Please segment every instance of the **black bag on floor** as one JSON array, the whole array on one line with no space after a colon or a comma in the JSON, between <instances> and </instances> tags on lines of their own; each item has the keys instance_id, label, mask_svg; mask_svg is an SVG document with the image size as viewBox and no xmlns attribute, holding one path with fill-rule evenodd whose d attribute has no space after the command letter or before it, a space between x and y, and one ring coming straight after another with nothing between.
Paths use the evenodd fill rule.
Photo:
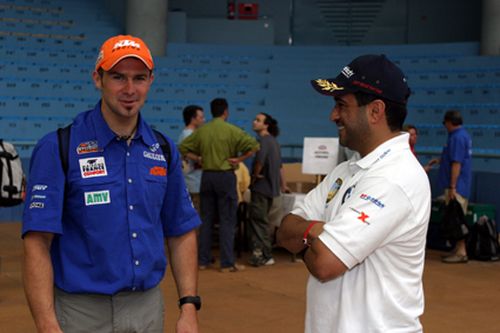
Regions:
<instances>
[{"instance_id":1,"label":"black bag on floor","mask_svg":"<svg viewBox=\"0 0 500 333\"><path fill-rule=\"evenodd\" d=\"M496 225L495 221L490 219L486 216L481 216L477 222L472 226L469 238L467 244L467 252L469 257L476 260L487 261L496 261L500 259L500 247L498 241L498 234L496 230Z\"/></svg>"},{"instance_id":2,"label":"black bag on floor","mask_svg":"<svg viewBox=\"0 0 500 333\"><path fill-rule=\"evenodd\" d=\"M453 199L446 205L441 225L443 237L451 241L456 241L464 239L469 233L464 214L462 207L456 199Z\"/></svg>"}]
</instances>

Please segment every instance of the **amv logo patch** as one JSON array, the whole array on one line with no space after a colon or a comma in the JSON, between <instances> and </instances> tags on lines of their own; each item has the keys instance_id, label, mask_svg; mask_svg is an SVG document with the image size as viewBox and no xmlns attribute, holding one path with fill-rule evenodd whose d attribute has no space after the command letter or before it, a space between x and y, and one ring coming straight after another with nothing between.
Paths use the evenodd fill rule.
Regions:
<instances>
[{"instance_id":1,"label":"amv logo patch","mask_svg":"<svg viewBox=\"0 0 500 333\"><path fill-rule=\"evenodd\" d=\"M84 194L85 198L85 205L88 206L94 205L109 204L110 202L110 195L109 190L104 190L106 191L85 192Z\"/></svg>"}]
</instances>

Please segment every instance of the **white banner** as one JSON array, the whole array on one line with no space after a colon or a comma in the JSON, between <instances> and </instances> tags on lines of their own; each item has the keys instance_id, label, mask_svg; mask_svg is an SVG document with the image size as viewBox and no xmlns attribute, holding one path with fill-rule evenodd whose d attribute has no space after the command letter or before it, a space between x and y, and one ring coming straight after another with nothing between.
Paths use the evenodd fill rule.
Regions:
<instances>
[{"instance_id":1,"label":"white banner","mask_svg":"<svg viewBox=\"0 0 500 333\"><path fill-rule=\"evenodd\" d=\"M325 175L329 173L337 165L339 148L338 138L305 137L304 140L302 166L302 173L306 174Z\"/></svg>"}]
</instances>

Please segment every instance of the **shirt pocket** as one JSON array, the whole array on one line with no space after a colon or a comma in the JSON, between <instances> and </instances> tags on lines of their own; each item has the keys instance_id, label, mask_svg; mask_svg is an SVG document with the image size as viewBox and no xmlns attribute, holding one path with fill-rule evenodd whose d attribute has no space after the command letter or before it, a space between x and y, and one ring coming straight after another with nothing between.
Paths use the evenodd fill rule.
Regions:
<instances>
[{"instance_id":1,"label":"shirt pocket","mask_svg":"<svg viewBox=\"0 0 500 333\"><path fill-rule=\"evenodd\" d=\"M66 199L64 215L71 221L80 221L81 227L85 227L80 231L89 235L98 230L110 233L117 224L112 222L125 220L126 214L124 187L124 183L112 178L108 176L103 177L83 178L70 179L66 190L65 201Z\"/></svg>"},{"instance_id":2,"label":"shirt pocket","mask_svg":"<svg viewBox=\"0 0 500 333\"><path fill-rule=\"evenodd\" d=\"M149 206L156 207L160 208L163 204L167 189L167 171L166 163L156 163L144 163L143 168L143 178L145 187L144 190L144 194L147 202L145 203Z\"/></svg>"}]
</instances>

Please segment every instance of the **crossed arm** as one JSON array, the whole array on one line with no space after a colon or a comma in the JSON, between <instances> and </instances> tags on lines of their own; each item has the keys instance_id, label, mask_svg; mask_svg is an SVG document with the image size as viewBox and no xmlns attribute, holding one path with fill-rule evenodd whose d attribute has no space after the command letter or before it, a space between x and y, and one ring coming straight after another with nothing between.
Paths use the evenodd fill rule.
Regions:
<instances>
[{"instance_id":1,"label":"crossed arm","mask_svg":"<svg viewBox=\"0 0 500 333\"><path fill-rule=\"evenodd\" d=\"M303 239L304 233L312 221L304 219L300 216L292 214L288 214L284 218L277 232L277 240L278 244L293 253L297 253L305 249L304 261L309 272L320 281L325 282L337 278L346 272L348 268L318 237L323 231L324 221L317 221L311 228L307 236L309 247L304 244Z\"/></svg>"}]
</instances>

